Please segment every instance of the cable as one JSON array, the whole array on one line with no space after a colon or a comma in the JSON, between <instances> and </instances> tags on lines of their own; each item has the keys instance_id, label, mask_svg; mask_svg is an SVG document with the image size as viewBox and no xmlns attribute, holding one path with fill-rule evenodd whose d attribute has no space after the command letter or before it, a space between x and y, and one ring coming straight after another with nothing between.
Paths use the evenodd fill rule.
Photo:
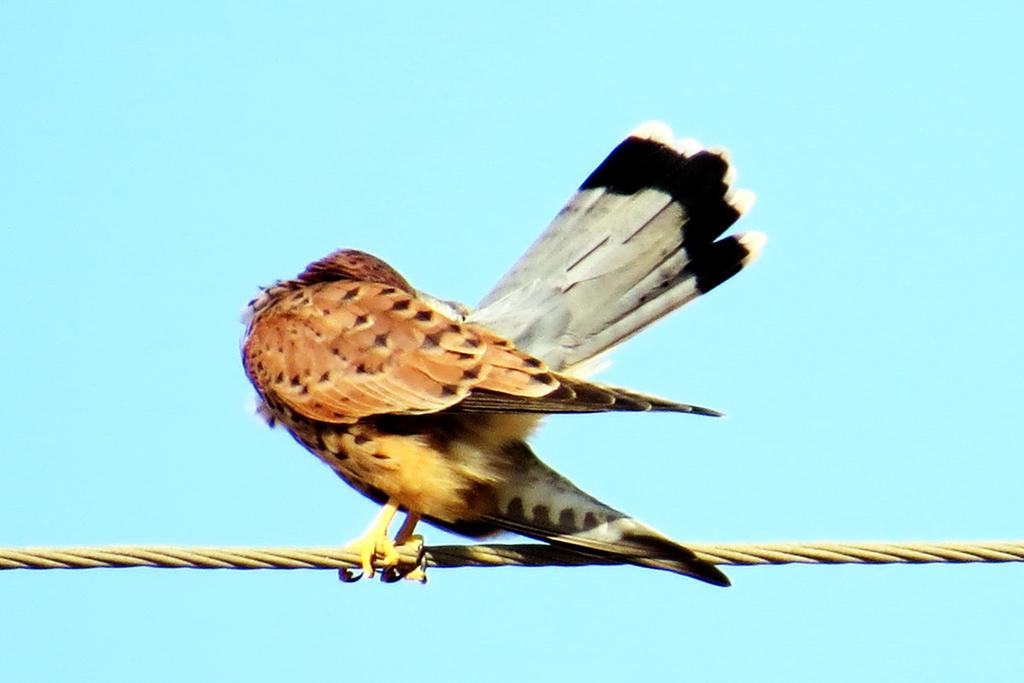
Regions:
<instances>
[{"instance_id":1,"label":"cable","mask_svg":"<svg viewBox=\"0 0 1024 683\"><path fill-rule=\"evenodd\" d=\"M359 567L359 554L351 550L331 548L276 548L149 546L103 546L99 547L46 547L0 548L0 569L78 569L132 567L219 569L335 569ZM1024 541L944 541L940 542L805 542L686 544L703 559L719 565L851 564L1019 562L1024 560ZM415 542L399 547L401 566L443 568L497 566L577 566L623 564L615 559L594 557L559 547L539 544L422 546Z\"/></svg>"}]
</instances>

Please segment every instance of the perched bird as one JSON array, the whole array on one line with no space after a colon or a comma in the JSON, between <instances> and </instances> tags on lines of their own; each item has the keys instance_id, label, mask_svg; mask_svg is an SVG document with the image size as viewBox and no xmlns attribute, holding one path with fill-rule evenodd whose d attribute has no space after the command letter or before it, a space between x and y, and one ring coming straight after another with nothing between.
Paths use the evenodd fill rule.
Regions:
<instances>
[{"instance_id":1,"label":"perched bird","mask_svg":"<svg viewBox=\"0 0 1024 683\"><path fill-rule=\"evenodd\" d=\"M242 349L244 368L261 400L260 412L273 424L280 424L353 487L385 507L359 542L364 575L373 576L375 559L392 566L399 560L394 544L407 541L420 518L449 531L476 538L507 530L586 554L684 574L716 585L729 586L727 576L684 546L586 494L542 462L525 442L544 414L619 411L669 411L717 415L715 411L585 380L595 358L661 317L735 275L757 255L765 238L757 231L720 238L752 202L753 194L730 187L732 173L724 152L706 150L692 140L675 141L666 125L648 122L629 135L584 182L538 240L474 310L421 293L385 262L358 250L340 250L311 264L295 278L270 285L251 302ZM394 541L388 538L388 525L398 510L408 514Z\"/></svg>"}]
</instances>

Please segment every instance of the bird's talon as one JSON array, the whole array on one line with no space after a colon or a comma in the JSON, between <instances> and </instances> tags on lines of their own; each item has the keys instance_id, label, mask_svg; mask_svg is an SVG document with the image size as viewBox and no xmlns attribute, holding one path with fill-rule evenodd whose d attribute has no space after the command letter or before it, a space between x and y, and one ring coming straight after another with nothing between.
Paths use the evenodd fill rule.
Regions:
<instances>
[{"instance_id":1,"label":"bird's talon","mask_svg":"<svg viewBox=\"0 0 1024 683\"><path fill-rule=\"evenodd\" d=\"M339 575L339 580L344 583L354 583L358 581L363 577L363 573L353 573L352 568L344 567L339 569L338 573Z\"/></svg>"},{"instance_id":2,"label":"bird's talon","mask_svg":"<svg viewBox=\"0 0 1024 683\"><path fill-rule=\"evenodd\" d=\"M404 568L400 566L396 566L382 570L380 579L382 583L395 583L404 580L416 581L420 583L426 583L427 577L423 566L415 566L411 568Z\"/></svg>"},{"instance_id":3,"label":"bird's talon","mask_svg":"<svg viewBox=\"0 0 1024 683\"><path fill-rule=\"evenodd\" d=\"M414 513L408 515L394 541L388 538L387 528L390 521L399 508L399 503L390 498L362 537L347 546L348 550L358 555L361 573L355 574L347 568L339 571L339 578L344 582L354 582L364 577L372 581L379 567L381 574L381 582L392 583L404 578L425 582L425 563L422 536L411 534L420 516ZM403 563L403 556L415 555L415 561Z\"/></svg>"},{"instance_id":4,"label":"bird's talon","mask_svg":"<svg viewBox=\"0 0 1024 683\"><path fill-rule=\"evenodd\" d=\"M400 581L404 576L399 572L397 568L388 568L381 571L381 575L380 579L382 583L394 583Z\"/></svg>"}]
</instances>

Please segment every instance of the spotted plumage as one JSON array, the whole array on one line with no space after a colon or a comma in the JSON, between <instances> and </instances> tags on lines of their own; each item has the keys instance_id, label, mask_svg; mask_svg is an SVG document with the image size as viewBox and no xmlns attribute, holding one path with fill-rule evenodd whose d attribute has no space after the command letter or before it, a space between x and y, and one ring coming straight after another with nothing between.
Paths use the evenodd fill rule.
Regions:
<instances>
[{"instance_id":1,"label":"spotted plumage","mask_svg":"<svg viewBox=\"0 0 1024 683\"><path fill-rule=\"evenodd\" d=\"M243 364L262 401L261 412L273 423L280 423L351 485L372 499L458 533L479 538L503 529L586 552L689 575L714 584L729 585L725 575L681 545L590 496L540 461L525 442L543 414L618 411L717 412L583 379L594 358L668 312L720 284L752 260L764 239L758 232L718 239L750 203L750 194L730 189L730 168L723 154L704 150L692 142L674 142L663 124L647 124L624 141L588 178L544 234L474 311L420 293L385 262L357 250L341 250L311 264L295 278L268 287L252 302L243 348Z\"/></svg>"}]
</instances>

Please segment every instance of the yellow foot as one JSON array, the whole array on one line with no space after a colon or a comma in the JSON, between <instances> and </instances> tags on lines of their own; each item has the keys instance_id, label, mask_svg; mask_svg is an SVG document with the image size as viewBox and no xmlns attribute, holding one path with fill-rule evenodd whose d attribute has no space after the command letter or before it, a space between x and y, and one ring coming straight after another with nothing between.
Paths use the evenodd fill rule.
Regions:
<instances>
[{"instance_id":1,"label":"yellow foot","mask_svg":"<svg viewBox=\"0 0 1024 683\"><path fill-rule=\"evenodd\" d=\"M395 567L399 564L401 557L394 543L385 537L376 539L363 537L346 546L346 549L359 553L361 576L371 579L374 577L376 570L375 563L383 569L390 569Z\"/></svg>"},{"instance_id":2,"label":"yellow foot","mask_svg":"<svg viewBox=\"0 0 1024 683\"><path fill-rule=\"evenodd\" d=\"M409 535L395 548L396 552L401 550L414 552L417 558L417 563L410 568L408 564L402 566L398 564L383 571L381 577L381 582L393 583L404 579L426 583L427 579L425 558L423 552L423 537L419 535Z\"/></svg>"},{"instance_id":3,"label":"yellow foot","mask_svg":"<svg viewBox=\"0 0 1024 683\"><path fill-rule=\"evenodd\" d=\"M342 581L348 582L355 581L362 577L373 579L375 572L374 561L379 557L382 564L387 568L395 566L399 563L400 557L393 542L388 538L388 527L398 508L398 502L390 498L361 537L347 546L347 548L358 553L360 559L361 575L356 576L346 569L340 570L339 575Z\"/></svg>"},{"instance_id":4,"label":"yellow foot","mask_svg":"<svg viewBox=\"0 0 1024 683\"><path fill-rule=\"evenodd\" d=\"M423 557L423 537L411 534L420 518L419 514L409 513L394 540L388 539L388 526L399 508L397 500L389 499L380 512L361 537L346 547L359 555L361 573L355 575L349 568L344 568L339 571L339 578L344 582L354 582L363 577L372 579L376 571L375 564L382 569L382 581L391 582L404 578L425 583L426 579ZM400 567L402 556L398 549L400 547L411 546L419 560L412 568Z\"/></svg>"}]
</instances>

